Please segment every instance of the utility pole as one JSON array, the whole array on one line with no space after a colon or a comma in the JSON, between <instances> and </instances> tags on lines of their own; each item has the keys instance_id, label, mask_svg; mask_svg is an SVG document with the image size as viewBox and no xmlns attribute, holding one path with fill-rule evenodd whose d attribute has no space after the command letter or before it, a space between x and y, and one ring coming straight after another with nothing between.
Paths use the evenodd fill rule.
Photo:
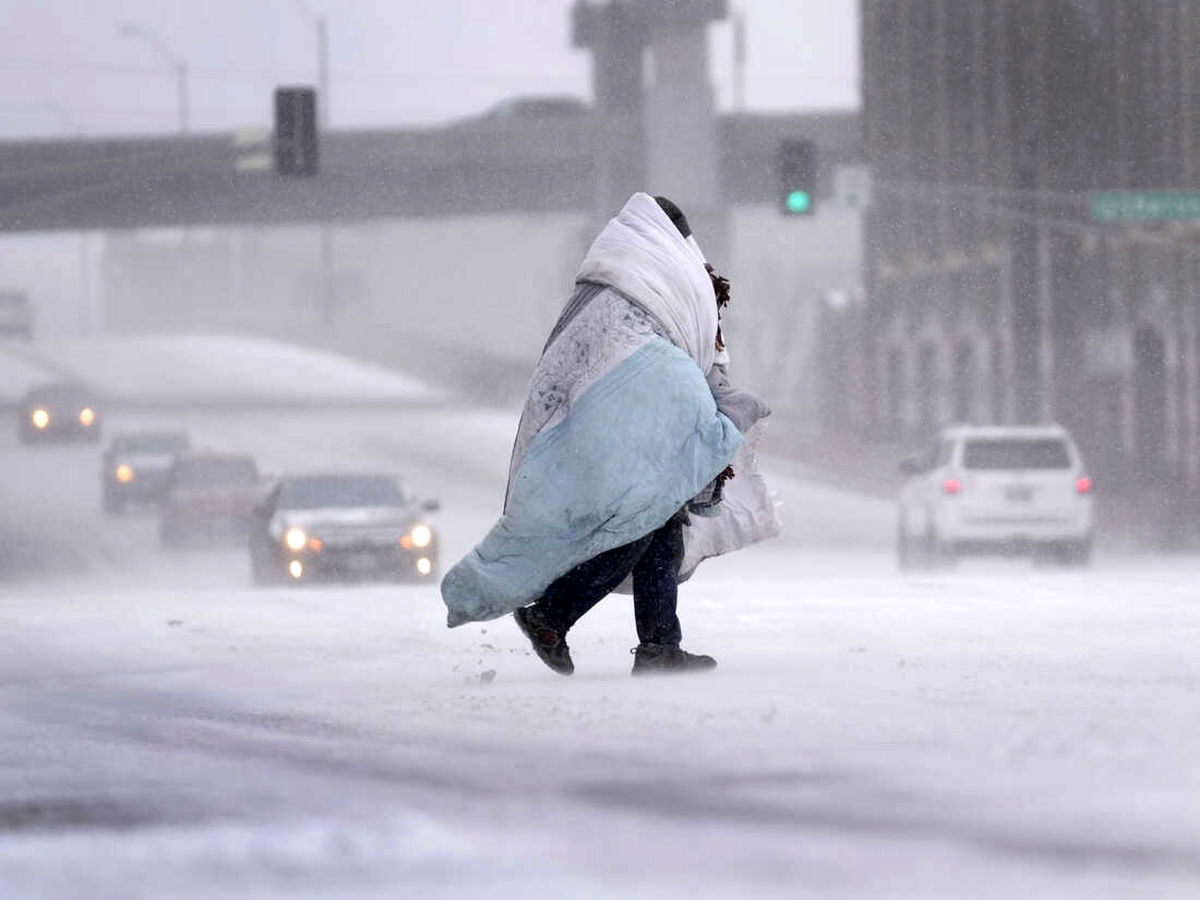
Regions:
<instances>
[{"instance_id":1,"label":"utility pole","mask_svg":"<svg viewBox=\"0 0 1200 900\"><path fill-rule=\"evenodd\" d=\"M91 284L91 265L87 232L81 229L78 232L78 255L80 294L79 316L80 320L80 332L84 335L88 335L98 330L97 325L97 317L93 308ZM64 106L56 101L47 99L42 104L57 117L62 125L77 139L83 139L84 130Z\"/></svg>"},{"instance_id":2,"label":"utility pole","mask_svg":"<svg viewBox=\"0 0 1200 900\"><path fill-rule=\"evenodd\" d=\"M118 29L118 36L140 40L150 46L174 73L176 82L179 134L187 134L190 126L190 107L188 69L186 60L174 52L168 44L155 32L135 23L122 23ZM183 262L182 273L182 291L190 308L193 295L193 268L194 260L190 229L184 224L181 229ZM87 259L83 258L81 264L86 265Z\"/></svg>"},{"instance_id":3,"label":"utility pole","mask_svg":"<svg viewBox=\"0 0 1200 900\"><path fill-rule=\"evenodd\" d=\"M327 18L317 12L304 0L294 0L296 6L313 24L315 31L317 62L317 127L319 132L327 131L330 126L330 83ZM332 324L335 301L334 282L333 239L332 226L325 220L319 228L319 251L321 271L320 312L322 324L327 326Z\"/></svg>"},{"instance_id":4,"label":"utility pole","mask_svg":"<svg viewBox=\"0 0 1200 900\"><path fill-rule=\"evenodd\" d=\"M735 13L733 20L734 64L734 91L733 104L735 112L745 112L745 70L747 54L746 50L745 13L740 10Z\"/></svg>"},{"instance_id":5,"label":"utility pole","mask_svg":"<svg viewBox=\"0 0 1200 900\"><path fill-rule=\"evenodd\" d=\"M190 108L188 92L188 69L186 61L181 59L175 63L177 86L177 97L179 121L179 130L181 134L186 134L189 130Z\"/></svg>"},{"instance_id":6,"label":"utility pole","mask_svg":"<svg viewBox=\"0 0 1200 900\"><path fill-rule=\"evenodd\" d=\"M330 84L327 18L322 14L318 13L304 0L294 0L296 6L306 18L310 20L314 27L317 58L316 66L317 72L318 104L318 127L322 130L328 129L330 122L330 104L329 100Z\"/></svg>"},{"instance_id":7,"label":"utility pole","mask_svg":"<svg viewBox=\"0 0 1200 900\"><path fill-rule=\"evenodd\" d=\"M317 16L315 21L318 60L318 128L324 130L330 129L330 98L327 19L323 16Z\"/></svg>"}]
</instances>

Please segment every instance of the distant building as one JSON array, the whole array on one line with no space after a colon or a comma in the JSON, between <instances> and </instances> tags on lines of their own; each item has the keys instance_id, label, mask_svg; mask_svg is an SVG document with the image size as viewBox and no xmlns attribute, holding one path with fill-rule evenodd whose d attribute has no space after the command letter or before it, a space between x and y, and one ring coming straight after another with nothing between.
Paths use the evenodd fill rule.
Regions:
<instances>
[{"instance_id":1,"label":"distant building","mask_svg":"<svg viewBox=\"0 0 1200 900\"><path fill-rule=\"evenodd\" d=\"M1197 222L1102 223L1091 206L1092 192L1194 189L1200 167L1200 4L1184 0L1139 3L1103 0L862 0L864 141L874 185L867 225L863 353L869 384L855 426L876 437L920 437L951 421L1061 421L1078 434L1095 469L1116 482L1193 487L1200 483L1200 279Z\"/></svg>"}]
</instances>

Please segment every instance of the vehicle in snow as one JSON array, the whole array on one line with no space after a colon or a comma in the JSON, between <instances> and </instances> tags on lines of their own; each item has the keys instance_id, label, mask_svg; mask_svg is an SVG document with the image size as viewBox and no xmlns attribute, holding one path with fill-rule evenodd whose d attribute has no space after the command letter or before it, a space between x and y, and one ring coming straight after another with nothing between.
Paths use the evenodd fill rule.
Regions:
<instances>
[{"instance_id":1,"label":"vehicle in snow","mask_svg":"<svg viewBox=\"0 0 1200 900\"><path fill-rule=\"evenodd\" d=\"M166 493L168 476L177 456L190 451L190 439L184 430L123 431L115 435L102 456L101 473L103 510L108 513L121 513L130 504L161 504Z\"/></svg>"},{"instance_id":2,"label":"vehicle in snow","mask_svg":"<svg viewBox=\"0 0 1200 900\"><path fill-rule=\"evenodd\" d=\"M69 383L53 383L33 386L27 391L19 408L20 427L19 432L22 443L62 440L99 441L101 425L97 403L88 391L81 386Z\"/></svg>"},{"instance_id":3,"label":"vehicle in snow","mask_svg":"<svg viewBox=\"0 0 1200 900\"><path fill-rule=\"evenodd\" d=\"M491 121L522 122L580 118L591 115L592 109L584 100L572 95L536 95L509 98L492 107L484 114L484 118Z\"/></svg>"},{"instance_id":4,"label":"vehicle in snow","mask_svg":"<svg viewBox=\"0 0 1200 900\"><path fill-rule=\"evenodd\" d=\"M32 339L33 333L33 308L27 295L21 291L6 290L0 292L0 335L16 336L28 340Z\"/></svg>"},{"instance_id":5,"label":"vehicle in snow","mask_svg":"<svg viewBox=\"0 0 1200 900\"><path fill-rule=\"evenodd\" d=\"M515 129L539 128L564 123L589 121L595 112L587 102L573 95L548 94L519 96L506 99L482 112L454 122L448 126L451 130L484 133L505 133Z\"/></svg>"},{"instance_id":6,"label":"vehicle in snow","mask_svg":"<svg viewBox=\"0 0 1200 900\"><path fill-rule=\"evenodd\" d=\"M169 470L160 521L160 539L164 546L179 546L196 538L244 537L249 526L254 504L261 495L262 483L257 466L252 456L209 452L194 452L178 456Z\"/></svg>"},{"instance_id":7,"label":"vehicle in snow","mask_svg":"<svg viewBox=\"0 0 1200 900\"><path fill-rule=\"evenodd\" d=\"M283 476L275 481L255 508L248 542L253 578L258 585L284 581L387 579L428 581L436 576L438 564L438 538L426 515L439 509L436 501L419 502L399 479L386 474L327 473Z\"/></svg>"},{"instance_id":8,"label":"vehicle in snow","mask_svg":"<svg viewBox=\"0 0 1200 900\"><path fill-rule=\"evenodd\" d=\"M901 568L947 562L967 553L1031 554L1053 558L1066 564L1087 564L1093 545L1093 483L1086 473L1078 449L1068 432L1059 425L1024 427L955 426L940 431L926 455L903 462L900 470L908 477L899 498L897 552Z\"/></svg>"}]
</instances>

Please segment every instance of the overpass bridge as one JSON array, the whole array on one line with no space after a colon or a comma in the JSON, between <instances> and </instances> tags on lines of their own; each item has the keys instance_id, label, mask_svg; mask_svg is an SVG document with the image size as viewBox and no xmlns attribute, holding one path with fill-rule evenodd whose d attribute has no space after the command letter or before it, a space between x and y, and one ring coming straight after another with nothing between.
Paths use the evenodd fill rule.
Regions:
<instances>
[{"instance_id":1,"label":"overpass bridge","mask_svg":"<svg viewBox=\"0 0 1200 900\"><path fill-rule=\"evenodd\" d=\"M329 132L322 134L320 175L307 179L276 177L270 170L253 168L255 148L244 145L234 134L106 139L0 141L0 232L325 222L342 223L383 219L509 212L581 211L605 214L602 149L635 141L639 125L636 116L583 114L559 119L499 120L485 116L439 128L387 131ZM773 161L780 139L801 136L817 142L826 181L837 163L862 161L859 119L855 112L800 115L728 115L717 119L717 171L719 195L724 206L773 201L777 193Z\"/></svg>"}]
</instances>

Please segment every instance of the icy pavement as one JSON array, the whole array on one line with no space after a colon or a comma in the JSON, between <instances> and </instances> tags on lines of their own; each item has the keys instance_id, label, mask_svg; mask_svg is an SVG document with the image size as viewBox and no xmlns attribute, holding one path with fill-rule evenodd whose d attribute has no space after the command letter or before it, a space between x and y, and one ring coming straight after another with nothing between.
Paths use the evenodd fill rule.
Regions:
<instances>
[{"instance_id":1,"label":"icy pavement","mask_svg":"<svg viewBox=\"0 0 1200 900\"><path fill-rule=\"evenodd\" d=\"M0 764L0 898L561 898L1194 898L1200 895L1200 619L1198 559L1101 557L1088 572L1035 568L1025 563L974 563L931 575L899 577L887 550L894 523L890 505L803 481L785 461L768 460L788 527L781 540L703 566L680 600L687 646L719 658L715 674L632 680L633 621L628 597L607 599L570 636L578 674L563 680L542 667L509 620L448 630L435 585L250 588L245 550L237 545L161 553L152 515L102 516L96 446L22 447L0 430ZM439 498L444 562L464 551L486 530L501 503L514 415L422 405L390 410L349 409L179 413L200 444L253 452L267 471L372 466L405 475L421 496ZM156 423L154 416L115 413L110 427Z\"/></svg>"},{"instance_id":2,"label":"icy pavement","mask_svg":"<svg viewBox=\"0 0 1200 900\"><path fill-rule=\"evenodd\" d=\"M34 385L55 379L55 375L35 361L26 344L10 340L0 343L0 407L10 406L19 403L28 389Z\"/></svg>"},{"instance_id":3,"label":"icy pavement","mask_svg":"<svg viewBox=\"0 0 1200 900\"><path fill-rule=\"evenodd\" d=\"M846 557L837 566L861 572L808 575L805 555L763 549L688 586L682 606L688 645L720 657L713 675L635 680L628 676L632 623L627 599L611 597L572 633L578 675L562 680L542 667L507 620L448 632L433 587L104 591L5 592L0 613L12 649L0 666L4 702L0 711L0 897L370 896L828 897L1194 897L1200 886L1200 767L1198 756L1195 566L1100 568L1088 574L998 570L913 579L896 579L878 558Z\"/></svg>"}]
</instances>

